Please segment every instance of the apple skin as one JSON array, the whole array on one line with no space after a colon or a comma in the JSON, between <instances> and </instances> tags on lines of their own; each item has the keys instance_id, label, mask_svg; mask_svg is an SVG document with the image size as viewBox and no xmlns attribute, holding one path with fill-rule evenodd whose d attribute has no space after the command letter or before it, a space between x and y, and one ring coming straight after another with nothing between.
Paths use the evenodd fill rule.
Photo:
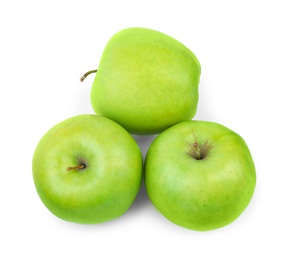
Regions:
<instances>
[{"instance_id":1,"label":"apple skin","mask_svg":"<svg viewBox=\"0 0 287 260\"><path fill-rule=\"evenodd\" d=\"M130 132L136 134L151 134L158 133L179 122L185 120L190 119L195 115L198 101L198 87L201 70L199 62L195 55L185 46L170 36L154 30L143 28L129 28L116 33L109 41L106 46L102 55L96 76L91 89L91 103L95 113L110 118L121 125Z\"/></svg>"},{"instance_id":2,"label":"apple skin","mask_svg":"<svg viewBox=\"0 0 287 260\"><path fill-rule=\"evenodd\" d=\"M256 182L256 175L254 163L249 150L244 140L235 132L217 123L202 121L183 121L161 133L152 143L147 154L145 164L145 184L148 196L157 209L170 221L180 226L190 229L200 231L210 230L222 227L234 221L245 210L253 195ZM202 160L197 158L199 150ZM200 150L194 148L196 142Z\"/></svg>"},{"instance_id":3,"label":"apple skin","mask_svg":"<svg viewBox=\"0 0 287 260\"><path fill-rule=\"evenodd\" d=\"M139 148L136 142L126 130L116 123L109 119L95 115L80 115L68 119L58 124L48 131L42 138L38 144L34 153L32 165L33 176L36 189L42 201L49 210L55 215L64 220L72 222L88 224L99 223L114 219L126 212L133 202L140 188L142 177L142 156ZM87 166L83 169L75 169L68 171L66 167L73 167L83 164Z\"/></svg>"}]
</instances>

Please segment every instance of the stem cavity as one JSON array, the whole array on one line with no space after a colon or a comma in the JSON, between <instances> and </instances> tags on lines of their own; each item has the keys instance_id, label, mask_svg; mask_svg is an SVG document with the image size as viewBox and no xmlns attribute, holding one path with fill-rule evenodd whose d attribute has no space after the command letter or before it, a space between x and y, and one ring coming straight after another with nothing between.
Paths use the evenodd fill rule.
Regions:
<instances>
[{"instance_id":1,"label":"stem cavity","mask_svg":"<svg viewBox=\"0 0 287 260\"><path fill-rule=\"evenodd\" d=\"M83 82L87 76L93 73L95 73L99 70L95 69L97 70L92 70L87 72L81 77L80 81Z\"/></svg>"},{"instance_id":2,"label":"stem cavity","mask_svg":"<svg viewBox=\"0 0 287 260\"><path fill-rule=\"evenodd\" d=\"M197 160L204 160L208 155L213 148L213 145L208 142L210 141L206 140L205 141L201 140L199 143L196 139L194 135L194 141L191 143L189 143L189 147L188 152L189 156Z\"/></svg>"}]
</instances>

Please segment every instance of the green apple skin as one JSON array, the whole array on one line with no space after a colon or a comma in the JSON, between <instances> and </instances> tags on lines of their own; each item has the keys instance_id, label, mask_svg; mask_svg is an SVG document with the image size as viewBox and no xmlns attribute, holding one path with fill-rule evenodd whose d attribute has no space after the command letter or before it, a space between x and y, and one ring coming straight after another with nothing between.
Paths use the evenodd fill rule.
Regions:
<instances>
[{"instance_id":1,"label":"green apple skin","mask_svg":"<svg viewBox=\"0 0 287 260\"><path fill-rule=\"evenodd\" d=\"M32 167L34 182L39 196L47 208L55 215L64 220L77 223L90 224L103 222L117 218L127 211L133 202L140 188L142 177L142 156L139 148L136 142L126 130L116 123L109 119L95 115L79 115L68 119L58 124L49 130L42 138L38 144L34 153ZM75 167L79 165L85 165L85 169L73 169L68 172L67 167Z\"/></svg>"},{"instance_id":2,"label":"green apple skin","mask_svg":"<svg viewBox=\"0 0 287 260\"><path fill-rule=\"evenodd\" d=\"M91 103L96 114L102 115L115 121L121 125L131 133L140 134L151 134L158 133L175 124L181 121L193 118L196 112L198 100L198 87L201 70L199 62L195 55L186 47L175 39L160 32L154 30L143 28L128 28L117 33L110 39L106 46L102 55L98 69L91 91Z\"/></svg>"},{"instance_id":3,"label":"green apple skin","mask_svg":"<svg viewBox=\"0 0 287 260\"><path fill-rule=\"evenodd\" d=\"M149 148L145 163L145 183L148 195L155 207L170 221L180 226L190 229L200 231L211 230L225 226L235 220L245 210L253 195L256 182L256 173L254 163L249 150L244 140L235 132L217 123L202 121L184 121L159 134Z\"/></svg>"}]
</instances>

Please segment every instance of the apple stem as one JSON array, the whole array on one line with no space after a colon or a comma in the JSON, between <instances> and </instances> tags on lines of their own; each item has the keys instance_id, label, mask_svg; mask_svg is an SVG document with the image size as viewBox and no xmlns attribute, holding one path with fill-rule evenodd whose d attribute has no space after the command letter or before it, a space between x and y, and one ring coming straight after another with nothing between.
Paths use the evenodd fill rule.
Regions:
<instances>
[{"instance_id":1,"label":"apple stem","mask_svg":"<svg viewBox=\"0 0 287 260\"><path fill-rule=\"evenodd\" d=\"M97 72L97 68L96 70L92 70L87 72L81 77L80 81L83 82L85 78L89 75L93 73L96 73Z\"/></svg>"},{"instance_id":2,"label":"apple stem","mask_svg":"<svg viewBox=\"0 0 287 260\"><path fill-rule=\"evenodd\" d=\"M201 158L200 149L198 144L199 143L195 142L193 143L193 147L194 147L197 158L199 161Z\"/></svg>"},{"instance_id":3,"label":"apple stem","mask_svg":"<svg viewBox=\"0 0 287 260\"><path fill-rule=\"evenodd\" d=\"M69 171L77 169L78 170L86 168L86 165L84 164L80 164L80 165L72 167L67 167L67 171Z\"/></svg>"}]
</instances>

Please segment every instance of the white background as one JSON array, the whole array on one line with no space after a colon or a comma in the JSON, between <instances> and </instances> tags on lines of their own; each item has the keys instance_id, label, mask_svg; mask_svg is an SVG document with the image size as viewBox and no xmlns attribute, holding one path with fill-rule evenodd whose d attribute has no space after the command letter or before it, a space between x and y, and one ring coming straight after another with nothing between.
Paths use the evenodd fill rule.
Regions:
<instances>
[{"instance_id":1,"label":"white background","mask_svg":"<svg viewBox=\"0 0 287 260\"><path fill-rule=\"evenodd\" d=\"M286 201L287 195L286 138L287 36L287 16L286 1L273 0L209 1L155 1L129 1L125 0L117 1L45 1L0 1L0 104L1 122L0 165L1 169L0 190L0 259L214 259L271 259L287 259L286 247L287 219ZM89 76L83 84L78 80L86 71L97 68L103 50L110 37L119 30L136 26L159 30L181 41L197 55L202 67L202 73L199 87L200 97L196 119L214 121L233 129L245 139L252 153L257 168L257 184L254 196L249 206L235 222L223 228L207 232L196 232L176 226L164 218L151 204L143 187L131 208L121 217L113 221L98 225L81 225L65 222L52 215L44 206L37 195L32 179L31 164L34 149L44 133L58 122L78 114L93 113L89 98L91 85L95 76ZM153 136L136 137L144 156Z\"/></svg>"}]
</instances>

